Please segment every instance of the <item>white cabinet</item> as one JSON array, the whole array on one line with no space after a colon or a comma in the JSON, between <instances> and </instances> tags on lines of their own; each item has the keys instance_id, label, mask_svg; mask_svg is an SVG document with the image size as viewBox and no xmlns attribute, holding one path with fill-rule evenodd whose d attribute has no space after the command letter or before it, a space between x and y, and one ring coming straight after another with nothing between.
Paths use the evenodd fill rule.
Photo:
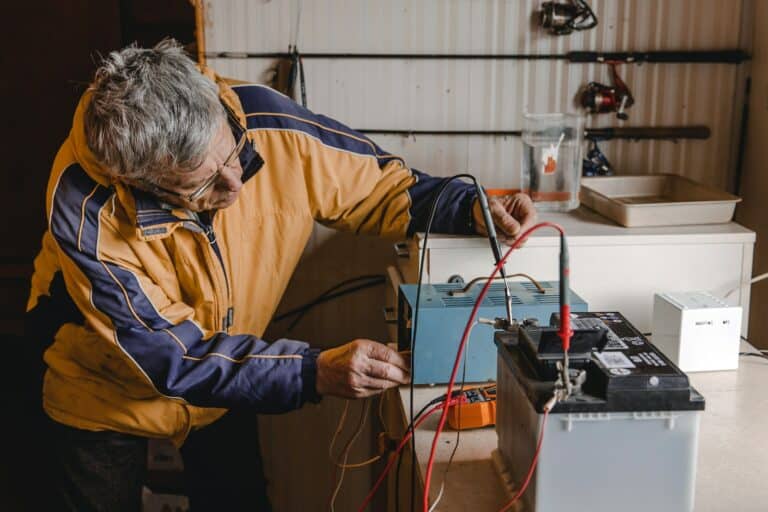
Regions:
<instances>
[{"instance_id":1,"label":"white cabinet","mask_svg":"<svg viewBox=\"0 0 768 512\"><path fill-rule=\"evenodd\" d=\"M728 297L728 303L743 306L743 335L747 334L750 289L748 283L751 276L755 233L735 223L665 227L623 228L583 207L571 213L541 213L539 219L555 222L564 227L568 236L571 267L571 288L587 301L591 311L617 310L621 312L640 330L647 332L651 330L654 292L705 290L721 298L732 290L740 288ZM494 265L487 239L480 237L461 237L441 235L429 235L424 282L443 282L453 275L459 274L467 281L475 277L489 275ZM523 272L541 280L558 280L559 235L552 228L545 228L533 234L524 247L510 256L507 266L508 273ZM416 282L424 235L419 234L408 243L408 250L399 256L398 265L405 282Z\"/></svg>"}]
</instances>

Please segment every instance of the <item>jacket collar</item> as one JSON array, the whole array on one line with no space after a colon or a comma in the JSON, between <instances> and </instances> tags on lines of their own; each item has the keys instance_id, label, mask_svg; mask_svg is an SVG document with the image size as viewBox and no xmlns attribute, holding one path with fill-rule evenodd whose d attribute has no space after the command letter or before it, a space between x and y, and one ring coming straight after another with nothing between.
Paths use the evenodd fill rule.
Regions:
<instances>
[{"instance_id":1,"label":"jacket collar","mask_svg":"<svg viewBox=\"0 0 768 512\"><path fill-rule=\"evenodd\" d=\"M131 187L124 187L130 189L130 194L133 199L137 233L140 239L147 241L163 238L171 234L177 227L182 226L195 230L199 230L199 223L196 215L185 209L171 205L160 200L150 193ZM240 162L243 170L242 180L244 184L255 175L264 164L264 160L256 150L253 141L249 140L239 155Z\"/></svg>"}]
</instances>

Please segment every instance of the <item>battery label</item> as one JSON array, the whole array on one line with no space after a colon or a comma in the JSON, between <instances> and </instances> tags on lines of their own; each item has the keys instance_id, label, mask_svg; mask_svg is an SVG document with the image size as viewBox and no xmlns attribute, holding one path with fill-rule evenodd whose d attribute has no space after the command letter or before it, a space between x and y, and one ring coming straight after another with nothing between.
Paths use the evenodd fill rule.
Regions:
<instances>
[{"instance_id":1,"label":"battery label","mask_svg":"<svg viewBox=\"0 0 768 512\"><path fill-rule=\"evenodd\" d=\"M662 367L667 365L659 355L653 352L640 352L635 355L648 366L657 367Z\"/></svg>"},{"instance_id":2,"label":"battery label","mask_svg":"<svg viewBox=\"0 0 768 512\"><path fill-rule=\"evenodd\" d=\"M627 344L611 329L608 326L602 319L593 317L583 317L573 321L573 326L576 328L599 329L603 329L607 331L607 341L602 350L625 350L629 348Z\"/></svg>"},{"instance_id":3,"label":"battery label","mask_svg":"<svg viewBox=\"0 0 768 512\"><path fill-rule=\"evenodd\" d=\"M616 352L613 351L609 352L602 352L594 354L607 369L622 368L636 368L635 364L622 352Z\"/></svg>"},{"instance_id":4,"label":"battery label","mask_svg":"<svg viewBox=\"0 0 768 512\"><path fill-rule=\"evenodd\" d=\"M629 348L612 330L608 330L607 336L608 340L603 350L624 350Z\"/></svg>"}]
</instances>

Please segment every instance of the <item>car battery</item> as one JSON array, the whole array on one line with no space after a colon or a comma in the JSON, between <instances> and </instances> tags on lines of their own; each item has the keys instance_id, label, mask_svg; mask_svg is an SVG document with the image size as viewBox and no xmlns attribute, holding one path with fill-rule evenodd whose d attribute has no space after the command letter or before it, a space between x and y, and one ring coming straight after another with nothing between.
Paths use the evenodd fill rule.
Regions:
<instances>
[{"instance_id":1,"label":"car battery","mask_svg":"<svg viewBox=\"0 0 768 512\"><path fill-rule=\"evenodd\" d=\"M544 431L536 470L521 500L523 511L558 512L563 510L614 511L692 511L693 507L699 425L705 402L703 397L692 388L686 375L681 371L620 314L615 312L572 313L572 329L598 329L602 336L600 345L575 353L573 341L569 353L571 378L577 375L575 391L566 399L557 403L546 418L543 407L553 395L557 373L556 362L562 360L562 346L558 359L550 352L539 351L544 329L534 326L496 332L495 340L498 350L497 415L498 450L494 457L510 492L516 492L527 473L534 457L542 426Z\"/></svg>"},{"instance_id":2,"label":"car battery","mask_svg":"<svg viewBox=\"0 0 768 512\"><path fill-rule=\"evenodd\" d=\"M477 298L485 283L481 282L467 288L463 283L422 284L419 300L417 339L412 376L415 384L439 384L448 382L462 335ZM531 282L509 282L513 316L519 320L534 318L543 323L548 322L551 314L559 310L559 283L555 281L539 281L537 286ZM496 347L492 344L493 326L477 323L473 328L467 346L466 382L484 382L496 380ZM398 346L401 351L411 350L412 322L417 298L418 284L401 284L398 293ZM489 290L478 311L478 318L507 318L503 282L494 282L489 286ZM587 303L571 290L570 294L571 310L576 311L588 311Z\"/></svg>"}]
</instances>

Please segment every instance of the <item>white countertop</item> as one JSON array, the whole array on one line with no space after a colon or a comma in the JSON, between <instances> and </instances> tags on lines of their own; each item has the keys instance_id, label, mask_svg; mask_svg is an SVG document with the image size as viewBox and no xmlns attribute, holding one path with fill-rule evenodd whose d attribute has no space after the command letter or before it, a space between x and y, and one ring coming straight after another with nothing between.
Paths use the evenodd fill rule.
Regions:
<instances>
[{"instance_id":1,"label":"white countertop","mask_svg":"<svg viewBox=\"0 0 768 512\"><path fill-rule=\"evenodd\" d=\"M721 242L726 243L748 243L756 241L754 232L734 222L715 224L625 228L585 207L581 207L573 212L561 213L543 212L539 213L539 221L548 221L558 223L565 229L571 245L609 244L636 244L667 243L673 240L679 244L683 239L689 243ZM458 248L456 239L463 239L461 247L487 246L487 238L478 236L471 237L451 235L430 234L429 241L430 248ZM529 246L549 246L558 243L558 233L551 229L542 229L533 233L528 243ZM423 233L416 233L416 239L420 247L423 241Z\"/></svg>"},{"instance_id":2,"label":"white countertop","mask_svg":"<svg viewBox=\"0 0 768 512\"><path fill-rule=\"evenodd\" d=\"M706 403L700 426L695 501L695 512L747 512L768 510L768 445L765 440L768 433L768 395L765 391L768 380L768 360L754 357L740 357L739 371L695 373L689 375L691 383L705 397ZM494 429L489 427L461 433L460 444L449 473L444 496L437 510L444 511L497 511L508 499L491 460L491 453L497 446L497 437ZM444 469L456 439L456 432L448 430L441 434L433 473L432 496L436 496L443 478ZM435 413L417 430L416 447L420 470L424 472L439 414ZM417 387L414 396L416 410L433 398L445 392L445 386ZM403 427L406 428L409 406L408 387L401 387L397 395L400 401ZM745 344L744 350L753 350Z\"/></svg>"}]
</instances>

